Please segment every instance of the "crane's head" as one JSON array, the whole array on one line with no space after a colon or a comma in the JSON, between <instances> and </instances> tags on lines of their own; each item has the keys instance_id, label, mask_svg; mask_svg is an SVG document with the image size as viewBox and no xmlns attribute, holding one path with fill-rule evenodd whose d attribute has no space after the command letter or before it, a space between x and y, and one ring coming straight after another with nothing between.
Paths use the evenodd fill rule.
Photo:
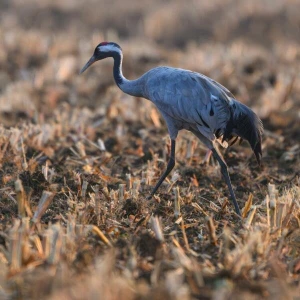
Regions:
<instances>
[{"instance_id":1,"label":"crane's head","mask_svg":"<svg viewBox=\"0 0 300 300\"><path fill-rule=\"evenodd\" d=\"M121 55L122 53L121 47L117 44L113 42L102 42L95 48L93 56L92 56L82 69L81 68L80 74L82 73L90 66L96 61L104 59L108 57L113 57L116 55Z\"/></svg>"}]
</instances>

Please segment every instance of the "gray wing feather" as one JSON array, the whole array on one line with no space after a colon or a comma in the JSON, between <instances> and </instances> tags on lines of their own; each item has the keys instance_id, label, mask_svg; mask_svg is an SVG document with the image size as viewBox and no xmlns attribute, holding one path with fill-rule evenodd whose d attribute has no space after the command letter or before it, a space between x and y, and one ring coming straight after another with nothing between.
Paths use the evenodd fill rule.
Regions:
<instances>
[{"instance_id":1,"label":"gray wing feather","mask_svg":"<svg viewBox=\"0 0 300 300\"><path fill-rule=\"evenodd\" d=\"M152 101L164 115L181 122L190 124L198 129L203 135L212 140L215 139L214 132L219 129L224 130L230 117L229 98L230 93L226 88L209 78L201 74L185 70L165 67L160 67L152 70L145 74L145 86L144 97Z\"/></svg>"}]
</instances>

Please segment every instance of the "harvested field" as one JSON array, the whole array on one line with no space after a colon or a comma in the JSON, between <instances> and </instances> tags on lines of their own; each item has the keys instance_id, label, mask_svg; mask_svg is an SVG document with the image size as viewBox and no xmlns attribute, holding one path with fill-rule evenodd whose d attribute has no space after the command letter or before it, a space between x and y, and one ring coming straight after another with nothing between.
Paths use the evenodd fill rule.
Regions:
<instances>
[{"instance_id":1,"label":"harvested field","mask_svg":"<svg viewBox=\"0 0 300 300\"><path fill-rule=\"evenodd\" d=\"M94 1L2 0L0 4L0 234L0 299L299 299L300 291L300 47L300 1L267 0L239 1L235 0L187 1L137 0ZM243 219L236 215L216 161L204 162L206 148L189 132L181 132L177 140L176 166L151 202L146 199L166 164L170 148L168 133L164 121L154 106L149 101L124 94L114 85L111 60L98 62L82 75L78 74L98 43L105 40L114 41L122 46L124 54L124 74L132 80L157 65L168 65L200 72L218 81L231 90L238 100L250 106L263 120L264 128L262 167L258 167L249 145L245 142L222 151L227 162L239 205L243 210Z\"/></svg>"}]
</instances>

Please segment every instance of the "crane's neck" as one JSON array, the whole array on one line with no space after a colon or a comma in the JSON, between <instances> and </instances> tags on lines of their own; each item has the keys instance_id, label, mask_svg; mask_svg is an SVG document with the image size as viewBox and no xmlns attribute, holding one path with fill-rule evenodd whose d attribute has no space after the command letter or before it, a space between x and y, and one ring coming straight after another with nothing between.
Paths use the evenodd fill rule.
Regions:
<instances>
[{"instance_id":1,"label":"crane's neck","mask_svg":"<svg viewBox=\"0 0 300 300\"><path fill-rule=\"evenodd\" d=\"M113 73L115 81L119 88L124 92L130 95L138 97L142 97L143 96L142 91L142 80L141 78L134 80L129 80L124 77L122 73L122 65L123 57L122 52L118 53L117 51L113 56L114 62Z\"/></svg>"}]
</instances>

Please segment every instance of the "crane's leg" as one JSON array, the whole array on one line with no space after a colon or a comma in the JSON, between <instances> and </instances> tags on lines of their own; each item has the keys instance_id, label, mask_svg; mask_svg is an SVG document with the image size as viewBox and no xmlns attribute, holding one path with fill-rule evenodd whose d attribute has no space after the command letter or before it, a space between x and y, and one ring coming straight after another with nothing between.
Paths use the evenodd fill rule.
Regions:
<instances>
[{"instance_id":1,"label":"crane's leg","mask_svg":"<svg viewBox=\"0 0 300 300\"><path fill-rule=\"evenodd\" d=\"M167 167L165 171L162 175L152 191L150 197L147 198L149 199L153 198L152 197L156 192L162 183L168 175L171 172L175 165L175 139L171 139L171 148L170 157L168 162Z\"/></svg>"},{"instance_id":2,"label":"crane's leg","mask_svg":"<svg viewBox=\"0 0 300 300\"><path fill-rule=\"evenodd\" d=\"M221 155L216 148L212 148L212 151L213 155L220 165L221 169L221 172L224 177L225 180L229 189L230 195L235 208L236 213L241 216L241 213L232 187L230 178L228 172L227 165Z\"/></svg>"}]
</instances>

